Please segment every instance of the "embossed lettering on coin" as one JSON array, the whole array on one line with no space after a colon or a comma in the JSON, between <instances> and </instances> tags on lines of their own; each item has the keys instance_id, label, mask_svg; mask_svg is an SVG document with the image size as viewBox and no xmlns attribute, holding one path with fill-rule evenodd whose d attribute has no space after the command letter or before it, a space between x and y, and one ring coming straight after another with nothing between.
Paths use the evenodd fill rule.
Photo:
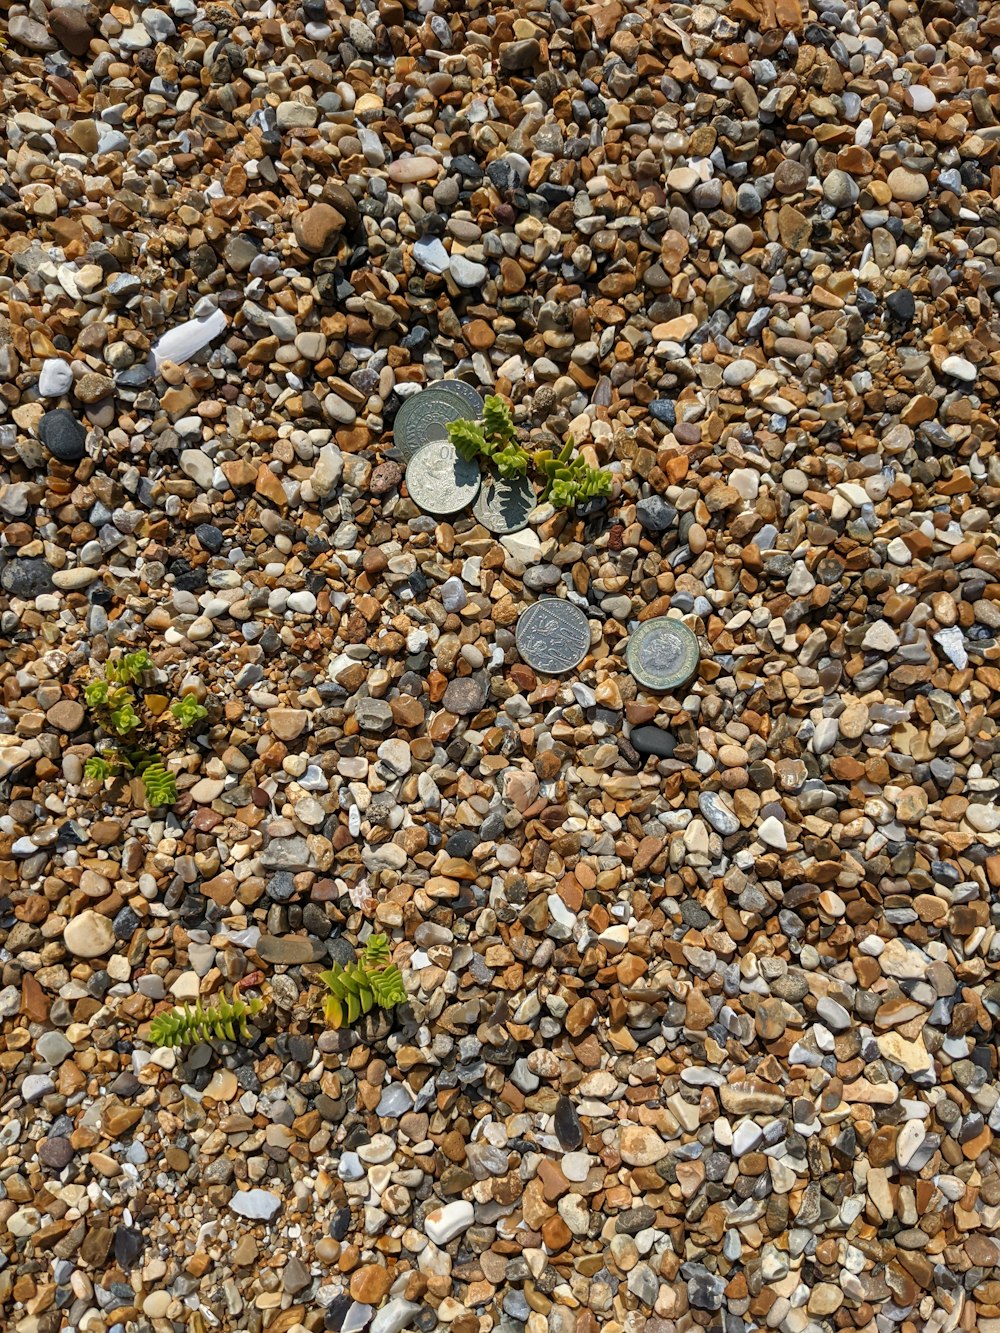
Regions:
<instances>
[{"instance_id":1,"label":"embossed lettering on coin","mask_svg":"<svg viewBox=\"0 0 1000 1333\"><path fill-rule=\"evenodd\" d=\"M394 443L408 462L421 447L430 442L447 439L447 424L467 416L469 410L459 395L452 390L436 392L432 389L428 389L405 400L395 418L393 429Z\"/></svg>"},{"instance_id":2,"label":"embossed lettering on coin","mask_svg":"<svg viewBox=\"0 0 1000 1333\"><path fill-rule=\"evenodd\" d=\"M532 668L543 673L554 675L575 669L590 650L591 642L589 622L581 610L566 600L550 597L529 606L519 617L515 634L516 645L522 657Z\"/></svg>"}]
</instances>

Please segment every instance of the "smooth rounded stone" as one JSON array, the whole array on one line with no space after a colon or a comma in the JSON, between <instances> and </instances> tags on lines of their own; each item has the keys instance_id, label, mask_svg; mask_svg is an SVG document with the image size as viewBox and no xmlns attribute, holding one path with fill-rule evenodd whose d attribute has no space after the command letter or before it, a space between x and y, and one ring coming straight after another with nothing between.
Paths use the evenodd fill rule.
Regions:
<instances>
[{"instance_id":1,"label":"smooth rounded stone","mask_svg":"<svg viewBox=\"0 0 1000 1333\"><path fill-rule=\"evenodd\" d=\"M77 462L85 456L87 434L85 428L68 409L51 409L42 416L37 429L39 439L52 456L63 462Z\"/></svg>"},{"instance_id":2,"label":"smooth rounded stone","mask_svg":"<svg viewBox=\"0 0 1000 1333\"><path fill-rule=\"evenodd\" d=\"M462 255L452 254L449 269L451 276L459 287L466 288L481 288L489 276L488 271L485 265L467 259Z\"/></svg>"},{"instance_id":3,"label":"smooth rounded stone","mask_svg":"<svg viewBox=\"0 0 1000 1333\"><path fill-rule=\"evenodd\" d=\"M86 909L67 923L63 932L63 942L67 950L76 957L87 959L95 958L107 953L115 944L115 937L112 920L90 909Z\"/></svg>"},{"instance_id":4,"label":"smooth rounded stone","mask_svg":"<svg viewBox=\"0 0 1000 1333\"><path fill-rule=\"evenodd\" d=\"M674 734L654 725L632 727L629 736L629 740L633 747L642 755L652 754L664 758L672 757L677 743L677 739Z\"/></svg>"},{"instance_id":5,"label":"smooth rounded stone","mask_svg":"<svg viewBox=\"0 0 1000 1333\"><path fill-rule=\"evenodd\" d=\"M942 372L966 383L974 383L978 375L976 367L966 359L956 354L945 358L941 364Z\"/></svg>"},{"instance_id":6,"label":"smooth rounded stone","mask_svg":"<svg viewBox=\"0 0 1000 1333\"><path fill-rule=\"evenodd\" d=\"M460 677L448 683L441 705L449 712L462 716L472 716L482 709L486 701L486 692L482 685L473 677Z\"/></svg>"},{"instance_id":7,"label":"smooth rounded stone","mask_svg":"<svg viewBox=\"0 0 1000 1333\"><path fill-rule=\"evenodd\" d=\"M834 169L825 178L823 182L823 192L825 199L837 209L842 210L852 206L860 196L860 188L853 178L842 170Z\"/></svg>"},{"instance_id":8,"label":"smooth rounded stone","mask_svg":"<svg viewBox=\"0 0 1000 1333\"><path fill-rule=\"evenodd\" d=\"M62 1170L74 1160L75 1151L69 1139L65 1137L56 1135L46 1138L38 1147L38 1156L40 1161L51 1170L58 1172Z\"/></svg>"},{"instance_id":9,"label":"smooth rounded stone","mask_svg":"<svg viewBox=\"0 0 1000 1333\"><path fill-rule=\"evenodd\" d=\"M926 175L903 167L897 167L890 172L887 178L887 184L894 199L906 202L916 203L925 198L930 188Z\"/></svg>"}]
</instances>

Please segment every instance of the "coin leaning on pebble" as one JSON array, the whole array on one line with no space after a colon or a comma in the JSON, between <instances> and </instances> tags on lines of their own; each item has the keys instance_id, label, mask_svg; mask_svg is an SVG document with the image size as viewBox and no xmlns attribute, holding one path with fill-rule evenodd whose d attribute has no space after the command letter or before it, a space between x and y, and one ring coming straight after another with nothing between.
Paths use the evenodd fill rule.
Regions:
<instances>
[{"instance_id":1,"label":"coin leaning on pebble","mask_svg":"<svg viewBox=\"0 0 1000 1333\"><path fill-rule=\"evenodd\" d=\"M692 677L700 659L700 651L696 635L679 620L669 617L660 617L641 623L631 636L626 649L626 663L629 671L638 683L648 689L658 692L669 692L682 686Z\"/></svg>"},{"instance_id":2,"label":"coin leaning on pebble","mask_svg":"<svg viewBox=\"0 0 1000 1333\"><path fill-rule=\"evenodd\" d=\"M425 444L413 456L406 466L406 482L410 497L419 508L434 516L450 516L468 507L475 500L480 488L481 476L478 462L463 460L448 440L438 439Z\"/></svg>"},{"instance_id":3,"label":"coin leaning on pebble","mask_svg":"<svg viewBox=\"0 0 1000 1333\"><path fill-rule=\"evenodd\" d=\"M479 495L473 507L474 516L492 533L499 535L507 535L521 531L528 525L528 517L537 504L537 497L531 482L525 477L504 478L486 474L483 479Z\"/></svg>"},{"instance_id":4,"label":"coin leaning on pebble","mask_svg":"<svg viewBox=\"0 0 1000 1333\"><path fill-rule=\"evenodd\" d=\"M536 671L551 675L561 674L576 668L591 649L590 625L585 614L571 602L555 597L547 597L527 607L520 615L515 632L516 646L523 660Z\"/></svg>"},{"instance_id":5,"label":"coin leaning on pebble","mask_svg":"<svg viewBox=\"0 0 1000 1333\"><path fill-rule=\"evenodd\" d=\"M451 386L442 386L433 386L405 399L396 416L393 426L393 441L407 463L421 447L431 442L447 439L447 424L466 417L471 409L465 398Z\"/></svg>"}]
</instances>

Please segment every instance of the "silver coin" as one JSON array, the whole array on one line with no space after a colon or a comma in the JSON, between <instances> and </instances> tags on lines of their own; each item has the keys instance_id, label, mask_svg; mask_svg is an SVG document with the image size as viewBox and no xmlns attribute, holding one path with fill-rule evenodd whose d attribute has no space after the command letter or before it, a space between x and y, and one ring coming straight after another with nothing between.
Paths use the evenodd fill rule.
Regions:
<instances>
[{"instance_id":1,"label":"silver coin","mask_svg":"<svg viewBox=\"0 0 1000 1333\"><path fill-rule=\"evenodd\" d=\"M523 530L528 525L528 517L537 504L537 497L530 481L524 477L505 478L486 474L483 478L481 490L473 508L474 515L491 533L505 535Z\"/></svg>"},{"instance_id":2,"label":"silver coin","mask_svg":"<svg viewBox=\"0 0 1000 1333\"><path fill-rule=\"evenodd\" d=\"M668 692L685 684L695 672L700 659L700 649L696 635L679 620L668 617L660 617L644 622L630 637L626 651L626 660L629 671L639 684L653 691Z\"/></svg>"},{"instance_id":3,"label":"silver coin","mask_svg":"<svg viewBox=\"0 0 1000 1333\"><path fill-rule=\"evenodd\" d=\"M468 419L478 420L482 417L484 402L483 398L472 385L464 381L456 379L445 379L433 382L426 391L445 391L460 398L466 408Z\"/></svg>"},{"instance_id":4,"label":"silver coin","mask_svg":"<svg viewBox=\"0 0 1000 1333\"><path fill-rule=\"evenodd\" d=\"M406 461L410 460L418 450L428 443L447 439L447 424L467 416L468 410L461 398L452 391L436 391L432 389L426 389L405 399L396 416L393 427L394 444L400 451Z\"/></svg>"},{"instance_id":5,"label":"silver coin","mask_svg":"<svg viewBox=\"0 0 1000 1333\"><path fill-rule=\"evenodd\" d=\"M480 488L481 476L478 463L474 460L470 462L461 458L448 440L435 440L422 446L409 461L406 468L406 482L411 499L424 511L435 516L448 516L465 509L475 500Z\"/></svg>"},{"instance_id":6,"label":"silver coin","mask_svg":"<svg viewBox=\"0 0 1000 1333\"><path fill-rule=\"evenodd\" d=\"M515 632L516 646L521 656L532 668L545 674L556 675L576 668L591 649L591 637L589 623L584 613L572 603L555 597L547 597L531 605L520 615Z\"/></svg>"}]
</instances>

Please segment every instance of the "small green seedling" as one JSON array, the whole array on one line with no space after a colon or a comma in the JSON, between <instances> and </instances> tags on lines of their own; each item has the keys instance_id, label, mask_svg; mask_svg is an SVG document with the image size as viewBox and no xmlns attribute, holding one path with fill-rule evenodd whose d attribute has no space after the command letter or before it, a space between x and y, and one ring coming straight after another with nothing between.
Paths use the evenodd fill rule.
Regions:
<instances>
[{"instance_id":1,"label":"small green seedling","mask_svg":"<svg viewBox=\"0 0 1000 1333\"><path fill-rule=\"evenodd\" d=\"M170 805L177 800L176 777L167 769L160 751L164 743L175 746L184 734L192 732L208 717L208 711L191 692L171 701L156 688L156 672L150 655L145 649L110 659L104 666L103 678L93 680L85 686L84 699L105 739L99 742L99 753L85 761L84 777L99 782L124 774L138 777L142 781L147 803L151 807Z\"/></svg>"},{"instance_id":2,"label":"small green seedling","mask_svg":"<svg viewBox=\"0 0 1000 1333\"><path fill-rule=\"evenodd\" d=\"M574 442L569 436L558 455L547 449L528 453L518 442L510 408L498 395L490 395L485 399L482 419L479 423L463 419L452 422L447 427L448 437L459 455L468 462L482 456L505 478L528 475L531 471L543 483L542 502L549 500L556 508L569 508L611 492L612 475L604 470L591 468L580 455L573 456Z\"/></svg>"},{"instance_id":3,"label":"small green seedling","mask_svg":"<svg viewBox=\"0 0 1000 1333\"><path fill-rule=\"evenodd\" d=\"M335 1029L346 1027L377 1006L387 1011L406 1001L407 995L399 969L391 964L388 941L386 935L370 935L360 959L345 966L338 964L318 976L329 992L323 1003L325 1019Z\"/></svg>"},{"instance_id":4,"label":"small green seedling","mask_svg":"<svg viewBox=\"0 0 1000 1333\"><path fill-rule=\"evenodd\" d=\"M211 1039L248 1041L250 1035L247 1021L262 1011L265 1002L254 997L248 1001L222 999L216 1006L205 1009L199 1000L194 1007L184 1004L156 1016L150 1026L149 1041L155 1047L174 1047Z\"/></svg>"}]
</instances>

